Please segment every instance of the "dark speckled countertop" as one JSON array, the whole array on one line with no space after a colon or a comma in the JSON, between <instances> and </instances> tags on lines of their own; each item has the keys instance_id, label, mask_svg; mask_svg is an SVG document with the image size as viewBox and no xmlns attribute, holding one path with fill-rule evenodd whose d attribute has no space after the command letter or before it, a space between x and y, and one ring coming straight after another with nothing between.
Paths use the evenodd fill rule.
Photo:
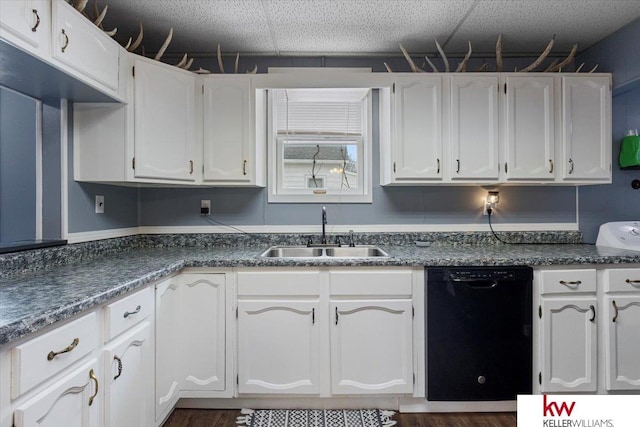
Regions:
<instances>
[{"instance_id":1,"label":"dark speckled countertop","mask_svg":"<svg viewBox=\"0 0 640 427\"><path fill-rule=\"evenodd\" d=\"M449 245L435 244L429 247L419 247L409 244L397 245L380 245L390 254L388 258L341 259L337 258L294 258L282 259L260 258L259 254L268 246L232 247L173 247L139 248L107 251L99 256L90 257L59 265L51 261L61 256L39 255L48 262L33 271L27 269L9 274L0 274L0 346L117 297L186 267L357 266L435 266L456 265L460 266L515 265L543 266L548 265L640 263L640 252L635 252L577 244L475 245ZM12 261L3 260L10 266Z\"/></svg>"}]
</instances>

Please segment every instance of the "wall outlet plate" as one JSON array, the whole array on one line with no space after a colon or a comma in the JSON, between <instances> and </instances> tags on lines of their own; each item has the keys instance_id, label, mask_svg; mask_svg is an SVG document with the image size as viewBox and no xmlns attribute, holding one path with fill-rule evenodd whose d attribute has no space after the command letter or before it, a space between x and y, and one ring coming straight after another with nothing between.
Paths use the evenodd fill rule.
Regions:
<instances>
[{"instance_id":1,"label":"wall outlet plate","mask_svg":"<svg viewBox=\"0 0 640 427\"><path fill-rule=\"evenodd\" d=\"M95 200L95 213L99 214L103 214L104 212L104 196L100 195L96 195Z\"/></svg>"},{"instance_id":2,"label":"wall outlet plate","mask_svg":"<svg viewBox=\"0 0 640 427\"><path fill-rule=\"evenodd\" d=\"M211 209L211 200L201 200L201 215L210 215Z\"/></svg>"}]
</instances>

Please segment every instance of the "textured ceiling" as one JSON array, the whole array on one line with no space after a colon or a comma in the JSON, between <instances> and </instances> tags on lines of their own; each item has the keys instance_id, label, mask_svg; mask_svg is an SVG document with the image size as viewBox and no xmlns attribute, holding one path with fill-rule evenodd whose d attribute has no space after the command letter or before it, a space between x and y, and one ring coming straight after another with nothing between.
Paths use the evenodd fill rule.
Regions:
<instances>
[{"instance_id":1,"label":"textured ceiling","mask_svg":"<svg viewBox=\"0 0 640 427\"><path fill-rule=\"evenodd\" d=\"M498 34L503 33L504 54L529 54L540 53L555 33L556 39L553 53L567 53L576 42L580 51L592 45L621 27L640 17L640 0L133 0L100 0L100 7L107 3L109 8L104 25L106 29L118 28L117 40L124 44L129 37L136 37L140 20L146 29L143 44L147 53L157 52L172 26L175 34L166 52L175 54L188 52L190 56L215 53L218 43L224 52L239 52L243 54L280 55L398 55L400 42L412 53L434 53L436 49L433 40L437 39L449 54L464 53L470 40L475 53L493 52ZM91 0L88 9L94 9Z\"/></svg>"}]
</instances>

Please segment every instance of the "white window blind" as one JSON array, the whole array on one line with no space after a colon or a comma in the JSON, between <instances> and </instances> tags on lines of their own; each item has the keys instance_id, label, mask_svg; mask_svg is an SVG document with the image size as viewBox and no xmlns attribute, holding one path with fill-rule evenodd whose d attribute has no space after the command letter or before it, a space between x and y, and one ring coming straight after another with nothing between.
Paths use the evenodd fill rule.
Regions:
<instances>
[{"instance_id":1,"label":"white window blind","mask_svg":"<svg viewBox=\"0 0 640 427\"><path fill-rule=\"evenodd\" d=\"M282 135L338 135L363 136L363 99L367 94L367 90L355 89L276 89L275 93L276 101L276 118L277 134Z\"/></svg>"}]
</instances>

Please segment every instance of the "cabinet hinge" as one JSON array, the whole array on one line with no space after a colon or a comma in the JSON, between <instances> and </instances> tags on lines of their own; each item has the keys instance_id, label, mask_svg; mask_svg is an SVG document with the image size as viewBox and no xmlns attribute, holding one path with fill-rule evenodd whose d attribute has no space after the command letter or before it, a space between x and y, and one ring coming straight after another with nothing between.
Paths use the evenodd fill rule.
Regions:
<instances>
[{"instance_id":1,"label":"cabinet hinge","mask_svg":"<svg viewBox=\"0 0 640 427\"><path fill-rule=\"evenodd\" d=\"M204 175L205 171L205 167L203 163L202 168L202 172Z\"/></svg>"},{"instance_id":2,"label":"cabinet hinge","mask_svg":"<svg viewBox=\"0 0 640 427\"><path fill-rule=\"evenodd\" d=\"M539 305L538 310L538 315L541 320L542 314L542 310L541 305Z\"/></svg>"},{"instance_id":3,"label":"cabinet hinge","mask_svg":"<svg viewBox=\"0 0 640 427\"><path fill-rule=\"evenodd\" d=\"M393 83L392 88L392 92L395 93L396 91L396 85L397 84Z\"/></svg>"},{"instance_id":4,"label":"cabinet hinge","mask_svg":"<svg viewBox=\"0 0 640 427\"><path fill-rule=\"evenodd\" d=\"M201 93L204 94L204 85L202 85L202 86L201 90L202 88Z\"/></svg>"},{"instance_id":5,"label":"cabinet hinge","mask_svg":"<svg viewBox=\"0 0 640 427\"><path fill-rule=\"evenodd\" d=\"M506 161L504 165L505 173L508 173L508 164Z\"/></svg>"},{"instance_id":6,"label":"cabinet hinge","mask_svg":"<svg viewBox=\"0 0 640 427\"><path fill-rule=\"evenodd\" d=\"M236 312L235 315L236 313L236 318L238 318L238 307L236 307Z\"/></svg>"},{"instance_id":7,"label":"cabinet hinge","mask_svg":"<svg viewBox=\"0 0 640 427\"><path fill-rule=\"evenodd\" d=\"M505 82L504 87L504 93L507 94L507 85Z\"/></svg>"},{"instance_id":8,"label":"cabinet hinge","mask_svg":"<svg viewBox=\"0 0 640 427\"><path fill-rule=\"evenodd\" d=\"M413 383L415 386L416 381L415 380L415 372L413 375Z\"/></svg>"},{"instance_id":9,"label":"cabinet hinge","mask_svg":"<svg viewBox=\"0 0 640 427\"><path fill-rule=\"evenodd\" d=\"M412 318L416 317L415 316L415 308L412 304Z\"/></svg>"},{"instance_id":10,"label":"cabinet hinge","mask_svg":"<svg viewBox=\"0 0 640 427\"><path fill-rule=\"evenodd\" d=\"M540 386L542 383L542 377L541 372L539 372L538 379Z\"/></svg>"},{"instance_id":11,"label":"cabinet hinge","mask_svg":"<svg viewBox=\"0 0 640 427\"><path fill-rule=\"evenodd\" d=\"M133 157L132 160L132 167L135 171L135 157Z\"/></svg>"},{"instance_id":12,"label":"cabinet hinge","mask_svg":"<svg viewBox=\"0 0 640 427\"><path fill-rule=\"evenodd\" d=\"M393 165L393 172L396 173L396 162L394 162Z\"/></svg>"},{"instance_id":13,"label":"cabinet hinge","mask_svg":"<svg viewBox=\"0 0 640 427\"><path fill-rule=\"evenodd\" d=\"M239 385L239 375L237 375L236 378L236 384Z\"/></svg>"},{"instance_id":14,"label":"cabinet hinge","mask_svg":"<svg viewBox=\"0 0 640 427\"><path fill-rule=\"evenodd\" d=\"M135 77L135 66L133 66L132 69L132 77L136 78Z\"/></svg>"}]
</instances>

